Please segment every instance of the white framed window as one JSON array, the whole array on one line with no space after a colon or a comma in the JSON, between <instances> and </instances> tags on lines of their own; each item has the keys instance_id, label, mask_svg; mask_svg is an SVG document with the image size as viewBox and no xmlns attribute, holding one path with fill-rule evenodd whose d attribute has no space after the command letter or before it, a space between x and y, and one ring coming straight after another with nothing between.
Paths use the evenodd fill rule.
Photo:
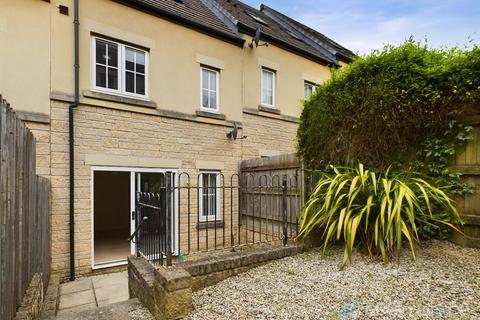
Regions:
<instances>
[{"instance_id":1,"label":"white framed window","mask_svg":"<svg viewBox=\"0 0 480 320\"><path fill-rule=\"evenodd\" d=\"M309 99L310 97L315 91L318 87L319 86L315 84L307 81L305 81L304 84L304 96L305 100Z\"/></svg>"},{"instance_id":2,"label":"white framed window","mask_svg":"<svg viewBox=\"0 0 480 320\"><path fill-rule=\"evenodd\" d=\"M274 71L262 67L261 88L261 105L273 108L275 107L275 79L276 75Z\"/></svg>"},{"instance_id":3,"label":"white framed window","mask_svg":"<svg viewBox=\"0 0 480 320\"><path fill-rule=\"evenodd\" d=\"M200 70L201 88L201 109L205 111L214 112L219 112L219 71L215 69L207 67L202 66Z\"/></svg>"},{"instance_id":4,"label":"white framed window","mask_svg":"<svg viewBox=\"0 0 480 320\"><path fill-rule=\"evenodd\" d=\"M208 171L210 172L201 172L199 182L199 218L200 222L220 220L221 219L220 208L221 186L220 185L220 176L219 172Z\"/></svg>"},{"instance_id":5,"label":"white framed window","mask_svg":"<svg viewBox=\"0 0 480 320\"><path fill-rule=\"evenodd\" d=\"M118 42L94 36L92 38L92 77L91 81L93 90L134 97L144 99L148 99L148 87L149 55L148 51Z\"/></svg>"}]
</instances>

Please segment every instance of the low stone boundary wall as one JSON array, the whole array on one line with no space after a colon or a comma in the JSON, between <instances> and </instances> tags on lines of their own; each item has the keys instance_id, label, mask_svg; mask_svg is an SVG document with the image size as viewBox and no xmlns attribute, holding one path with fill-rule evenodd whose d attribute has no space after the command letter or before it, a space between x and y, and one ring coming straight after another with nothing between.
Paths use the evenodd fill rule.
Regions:
<instances>
[{"instance_id":1,"label":"low stone boundary wall","mask_svg":"<svg viewBox=\"0 0 480 320\"><path fill-rule=\"evenodd\" d=\"M55 319L58 306L59 302L60 286L60 282L61 278L59 274L52 274L50 278L47 290L45 295L43 307L40 319L45 320L51 320Z\"/></svg>"},{"instance_id":2,"label":"low stone boundary wall","mask_svg":"<svg viewBox=\"0 0 480 320\"><path fill-rule=\"evenodd\" d=\"M137 297L143 305L148 309L157 320L176 319L187 316L192 311L192 299L191 278L190 274L181 267L163 268L156 268L145 259L134 256L129 256L128 261L129 293L131 298Z\"/></svg>"},{"instance_id":3,"label":"low stone boundary wall","mask_svg":"<svg viewBox=\"0 0 480 320\"><path fill-rule=\"evenodd\" d=\"M181 266L192 276L192 290L196 291L215 284L225 279L266 263L270 261L297 254L300 248L299 246L293 245L291 246L278 246L263 248L253 251L229 253L218 257L210 257L187 262Z\"/></svg>"},{"instance_id":4,"label":"low stone boundary wall","mask_svg":"<svg viewBox=\"0 0 480 320\"><path fill-rule=\"evenodd\" d=\"M44 303L48 294L48 291L44 296L45 288L46 284L44 284L43 279L44 278L42 273L35 273L32 278L26 291L24 295L20 306L18 310L15 315L15 320L33 320L40 319Z\"/></svg>"},{"instance_id":5,"label":"low stone boundary wall","mask_svg":"<svg viewBox=\"0 0 480 320\"><path fill-rule=\"evenodd\" d=\"M164 320L177 319L188 316L192 310L192 292L217 283L229 277L233 276L270 261L297 254L301 251L301 246L295 245L289 246L278 246L263 248L254 251L234 252L215 257L208 257L186 262L182 264L169 268L160 267L156 268L145 259L134 256L128 257L129 292L131 298L138 298L144 306L148 308L156 320Z\"/></svg>"}]
</instances>

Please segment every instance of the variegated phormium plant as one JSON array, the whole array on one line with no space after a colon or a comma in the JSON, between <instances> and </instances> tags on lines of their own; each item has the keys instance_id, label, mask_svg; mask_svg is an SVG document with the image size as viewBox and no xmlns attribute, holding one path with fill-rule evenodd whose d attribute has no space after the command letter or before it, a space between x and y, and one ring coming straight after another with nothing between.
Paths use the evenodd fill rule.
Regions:
<instances>
[{"instance_id":1,"label":"variegated phormium plant","mask_svg":"<svg viewBox=\"0 0 480 320\"><path fill-rule=\"evenodd\" d=\"M415 259L414 243L419 240L417 229L418 225L423 223L440 222L458 231L461 220L452 200L445 192L424 180L419 174L407 171L397 174L391 174L388 169L380 174L365 169L360 163L356 168L331 167L333 174L324 173L314 188L302 212L299 237L306 237L314 230L321 230L324 251L330 243L337 241L344 241L344 257L341 264L343 268L351 259L353 247L357 244L364 244L371 256L374 252L379 252L386 263L393 253L398 257L401 250L403 239L407 242ZM448 219L442 218L446 215L436 215L434 210L442 210L448 213Z\"/></svg>"}]
</instances>

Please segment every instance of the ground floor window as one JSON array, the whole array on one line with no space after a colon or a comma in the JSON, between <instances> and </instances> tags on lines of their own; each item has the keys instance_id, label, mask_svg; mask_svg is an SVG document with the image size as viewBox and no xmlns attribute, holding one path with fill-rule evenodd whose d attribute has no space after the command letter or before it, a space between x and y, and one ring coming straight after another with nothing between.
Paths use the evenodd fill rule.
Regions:
<instances>
[{"instance_id":1,"label":"ground floor window","mask_svg":"<svg viewBox=\"0 0 480 320\"><path fill-rule=\"evenodd\" d=\"M220 196L220 182L220 176L219 172L202 172L200 178L200 184L199 188L200 198L200 221L211 221L218 220L220 216L219 214Z\"/></svg>"}]
</instances>

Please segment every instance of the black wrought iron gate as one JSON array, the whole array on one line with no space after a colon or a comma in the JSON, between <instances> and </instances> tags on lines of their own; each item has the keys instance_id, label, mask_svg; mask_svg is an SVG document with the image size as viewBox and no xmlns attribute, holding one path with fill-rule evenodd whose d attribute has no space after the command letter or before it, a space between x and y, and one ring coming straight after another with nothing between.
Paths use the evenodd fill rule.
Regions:
<instances>
[{"instance_id":1,"label":"black wrought iron gate","mask_svg":"<svg viewBox=\"0 0 480 320\"><path fill-rule=\"evenodd\" d=\"M167 265L171 265L172 255L175 251L174 230L175 194L172 186L175 176L173 172L164 172L159 180L155 192L136 191L135 213L136 229L132 236L135 240L137 254L143 256L148 260L154 263L164 264L164 259Z\"/></svg>"}]
</instances>

